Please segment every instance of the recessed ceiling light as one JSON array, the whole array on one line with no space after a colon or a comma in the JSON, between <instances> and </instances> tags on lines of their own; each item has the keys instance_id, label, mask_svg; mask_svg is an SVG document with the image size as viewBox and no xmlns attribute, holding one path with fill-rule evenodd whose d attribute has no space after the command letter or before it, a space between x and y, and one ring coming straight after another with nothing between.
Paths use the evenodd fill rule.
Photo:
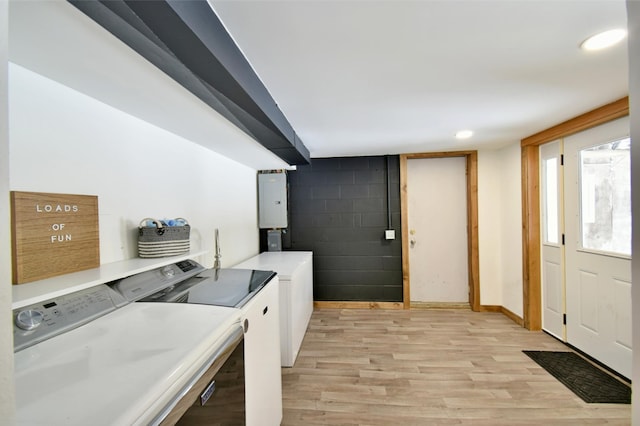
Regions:
<instances>
[{"instance_id":1,"label":"recessed ceiling light","mask_svg":"<svg viewBox=\"0 0 640 426\"><path fill-rule=\"evenodd\" d=\"M614 45L622 40L626 37L627 33L626 29L614 29L612 30L608 30L590 37L581 43L580 47L584 50L590 51L603 49Z\"/></svg>"},{"instance_id":2,"label":"recessed ceiling light","mask_svg":"<svg viewBox=\"0 0 640 426\"><path fill-rule=\"evenodd\" d=\"M470 138L473 134L474 133L470 130L461 130L463 131L458 131L455 136L458 139L465 139Z\"/></svg>"}]
</instances>

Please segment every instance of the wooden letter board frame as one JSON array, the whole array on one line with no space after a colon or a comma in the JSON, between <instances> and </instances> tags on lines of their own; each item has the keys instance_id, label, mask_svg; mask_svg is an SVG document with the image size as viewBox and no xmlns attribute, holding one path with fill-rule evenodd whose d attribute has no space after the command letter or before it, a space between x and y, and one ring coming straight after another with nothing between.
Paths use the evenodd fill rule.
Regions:
<instances>
[{"instance_id":1,"label":"wooden letter board frame","mask_svg":"<svg viewBox=\"0 0 640 426\"><path fill-rule=\"evenodd\" d=\"M59 194L11 191L12 261L13 283L20 284L92 268L100 267L98 207L98 197L90 195Z\"/></svg>"}]
</instances>

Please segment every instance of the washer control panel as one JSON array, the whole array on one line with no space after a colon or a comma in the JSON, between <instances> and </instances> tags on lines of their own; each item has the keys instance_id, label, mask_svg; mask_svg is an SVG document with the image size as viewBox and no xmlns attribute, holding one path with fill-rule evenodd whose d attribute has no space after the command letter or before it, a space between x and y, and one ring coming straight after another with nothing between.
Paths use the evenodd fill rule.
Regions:
<instances>
[{"instance_id":1,"label":"washer control panel","mask_svg":"<svg viewBox=\"0 0 640 426\"><path fill-rule=\"evenodd\" d=\"M14 351L16 352L60 334L66 332L114 310L126 303L121 296L105 284L97 286L17 309L13 310L14 324Z\"/></svg>"}]
</instances>

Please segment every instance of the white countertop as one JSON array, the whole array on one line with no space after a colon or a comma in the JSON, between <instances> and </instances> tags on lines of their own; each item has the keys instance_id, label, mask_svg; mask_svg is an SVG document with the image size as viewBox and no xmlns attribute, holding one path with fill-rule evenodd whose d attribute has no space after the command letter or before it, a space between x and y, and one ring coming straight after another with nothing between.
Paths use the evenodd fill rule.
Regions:
<instances>
[{"instance_id":1,"label":"white countertop","mask_svg":"<svg viewBox=\"0 0 640 426\"><path fill-rule=\"evenodd\" d=\"M264 252L234 266L234 268L252 269L259 270L271 270L277 273L281 280L289 280L291 276L302 263L312 261L312 251L274 251L272 252Z\"/></svg>"},{"instance_id":2,"label":"white countertop","mask_svg":"<svg viewBox=\"0 0 640 426\"><path fill-rule=\"evenodd\" d=\"M33 426L44 425L84 426L89 425L129 425L148 424L163 407L170 402L208 360L240 319L240 311L234 308L172 303L135 303L126 306L79 328L26 349L15 354L16 406L16 424Z\"/></svg>"}]
</instances>

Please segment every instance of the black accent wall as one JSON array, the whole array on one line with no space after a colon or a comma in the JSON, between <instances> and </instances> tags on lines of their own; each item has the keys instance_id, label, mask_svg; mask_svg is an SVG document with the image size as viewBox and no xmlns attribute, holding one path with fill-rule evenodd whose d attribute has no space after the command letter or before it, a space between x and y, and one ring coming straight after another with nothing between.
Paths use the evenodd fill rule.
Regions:
<instances>
[{"instance_id":1,"label":"black accent wall","mask_svg":"<svg viewBox=\"0 0 640 426\"><path fill-rule=\"evenodd\" d=\"M371 157L360 157L313 159L309 165L298 166L296 171L289 171L289 228L283 237L284 250L310 250L314 252L314 299L318 301L402 301L402 282L399 168L399 156L375 156ZM385 240L385 229L395 229L396 240ZM387 199L390 198L391 228L388 228Z\"/></svg>"}]
</instances>

